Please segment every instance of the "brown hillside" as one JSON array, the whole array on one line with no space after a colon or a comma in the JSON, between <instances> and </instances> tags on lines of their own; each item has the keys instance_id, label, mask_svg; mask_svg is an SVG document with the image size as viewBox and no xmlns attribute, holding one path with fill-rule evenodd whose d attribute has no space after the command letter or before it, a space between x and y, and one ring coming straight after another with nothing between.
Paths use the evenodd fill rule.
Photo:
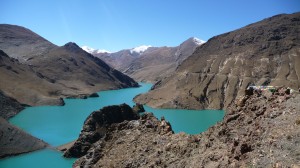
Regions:
<instances>
[{"instance_id":1,"label":"brown hillside","mask_svg":"<svg viewBox=\"0 0 300 168\"><path fill-rule=\"evenodd\" d=\"M205 108L218 109L225 108L250 85L263 85L288 86L298 90L300 83L300 19L300 13L287 15L285 14L272 17L237 30L214 37L203 45L197 48L195 52L183 62L172 76L157 83L152 91L144 95L138 96L135 100L140 103L145 103L153 107L176 108L201 109Z\"/></svg>"},{"instance_id":2,"label":"brown hillside","mask_svg":"<svg viewBox=\"0 0 300 168\"><path fill-rule=\"evenodd\" d=\"M0 24L0 50L2 50L0 54L0 89L8 96L16 99L21 103L32 105L45 105L62 104L61 97L81 97L92 93L101 90L113 89L139 86L134 80L109 66L101 60L84 51L74 43L68 43L61 47L56 46L33 32L25 28L19 26Z\"/></svg>"}]
</instances>

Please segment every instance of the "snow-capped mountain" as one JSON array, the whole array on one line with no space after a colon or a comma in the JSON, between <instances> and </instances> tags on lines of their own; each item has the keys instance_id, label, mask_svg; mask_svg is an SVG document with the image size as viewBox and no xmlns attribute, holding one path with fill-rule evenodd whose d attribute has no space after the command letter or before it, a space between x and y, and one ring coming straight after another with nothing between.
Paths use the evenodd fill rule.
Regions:
<instances>
[{"instance_id":1,"label":"snow-capped mountain","mask_svg":"<svg viewBox=\"0 0 300 168\"><path fill-rule=\"evenodd\" d=\"M111 52L106 50L100 49L96 49L86 46L82 46L81 48L87 52L91 54L95 54L106 53L111 53Z\"/></svg>"},{"instance_id":2,"label":"snow-capped mountain","mask_svg":"<svg viewBox=\"0 0 300 168\"><path fill-rule=\"evenodd\" d=\"M136 47L131 49L130 52L132 53L136 52L135 53L141 54L146 51L149 47L153 47L150 45L141 45L143 46Z\"/></svg>"},{"instance_id":3,"label":"snow-capped mountain","mask_svg":"<svg viewBox=\"0 0 300 168\"><path fill-rule=\"evenodd\" d=\"M95 49L91 47L87 46L82 46L81 48L87 52L95 55L100 54L100 55L106 53L110 54L117 53L119 52L112 52L102 49ZM140 55L144 53L147 50L153 46L149 45L143 45L130 49L124 49L127 50L131 53L129 54L134 54L136 56L137 54ZM193 38L190 38L181 44L181 45L185 43L190 43L187 45L194 46L192 45L197 45L197 46L201 45L206 42L205 41L195 37L191 37ZM122 49L121 51L123 51Z\"/></svg>"},{"instance_id":4,"label":"snow-capped mountain","mask_svg":"<svg viewBox=\"0 0 300 168\"><path fill-rule=\"evenodd\" d=\"M192 38L194 43L198 45L203 45L201 44L205 43L205 41L197 38L195 37Z\"/></svg>"},{"instance_id":5,"label":"snow-capped mountain","mask_svg":"<svg viewBox=\"0 0 300 168\"><path fill-rule=\"evenodd\" d=\"M183 42L179 46L173 47L153 47L150 45L142 45L134 48L121 50L121 51L111 53L103 52L96 53L97 50L93 49L90 49L90 47L82 48L91 53L97 57L103 60L110 65L116 69L129 75L139 81L145 80L146 81L154 81L171 74L180 63L193 53L196 48L206 42L195 37L191 37Z\"/></svg>"}]
</instances>

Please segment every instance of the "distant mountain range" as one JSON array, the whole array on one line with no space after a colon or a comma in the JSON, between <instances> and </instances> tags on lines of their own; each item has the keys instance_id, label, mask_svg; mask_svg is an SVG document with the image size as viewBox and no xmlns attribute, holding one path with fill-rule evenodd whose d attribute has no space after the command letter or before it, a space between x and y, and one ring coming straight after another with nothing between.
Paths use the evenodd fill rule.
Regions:
<instances>
[{"instance_id":1,"label":"distant mountain range","mask_svg":"<svg viewBox=\"0 0 300 168\"><path fill-rule=\"evenodd\" d=\"M154 82L159 80L170 75L176 68L180 63L194 52L195 48L203 44L205 42L194 37L188 39L178 46L174 47L153 47L149 45L145 45L137 47L130 49L125 49L117 52L111 53L107 51L103 50L98 50L92 49L86 46L83 46L82 49L105 61L107 63L116 69L128 75L138 81L143 81Z\"/></svg>"},{"instance_id":2,"label":"distant mountain range","mask_svg":"<svg viewBox=\"0 0 300 168\"><path fill-rule=\"evenodd\" d=\"M134 80L111 67L98 58L84 51L74 43L70 42L65 45L60 47L55 45L33 32L23 27L12 25L0 24L0 88L6 95L16 99L22 103L30 105L61 104L61 98L70 97L83 97L97 91L107 89L115 89L127 87L139 86Z\"/></svg>"},{"instance_id":3,"label":"distant mountain range","mask_svg":"<svg viewBox=\"0 0 300 168\"><path fill-rule=\"evenodd\" d=\"M155 107L172 108L197 109L222 109L227 107L238 97L244 94L244 90L250 85L262 85L285 86L298 90L300 86L300 40L299 36L300 24L300 12L293 14L284 14L265 19L234 31L216 36L210 39L204 44L197 48L193 54L183 61L172 75L156 83L151 91L143 95L137 97L135 101Z\"/></svg>"}]
</instances>

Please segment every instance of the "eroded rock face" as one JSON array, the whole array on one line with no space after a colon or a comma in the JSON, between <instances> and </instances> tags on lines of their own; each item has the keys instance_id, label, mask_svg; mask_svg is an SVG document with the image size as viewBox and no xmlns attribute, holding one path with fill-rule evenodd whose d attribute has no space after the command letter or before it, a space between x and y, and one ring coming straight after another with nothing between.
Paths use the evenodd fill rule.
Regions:
<instances>
[{"instance_id":1,"label":"eroded rock face","mask_svg":"<svg viewBox=\"0 0 300 168\"><path fill-rule=\"evenodd\" d=\"M152 145L159 143L163 143L160 141L160 137L167 137L173 133L170 124L164 120L160 121L155 118L150 112L141 116L141 118L137 120L125 121L121 123L116 124L112 124L107 131L105 138L100 139L92 145L92 146L83 157L79 158L74 164L73 167L93 167L91 166L100 167L109 167L113 166L118 167L139 167L143 165L137 160L142 159L153 152L156 152L156 149L153 149ZM162 142L166 144L167 140L165 138Z\"/></svg>"},{"instance_id":2,"label":"eroded rock face","mask_svg":"<svg viewBox=\"0 0 300 168\"><path fill-rule=\"evenodd\" d=\"M105 136L98 138L82 156L75 163L72 167L274 167L278 166L289 167L299 165L300 161L299 155L300 147L298 144L300 140L300 94L291 95L287 94L283 89L270 94L267 92L257 92L238 99L228 109L223 121L212 127L202 134L196 135L188 135L183 133L173 134L170 124L163 119L159 121L151 114L142 115L139 119L111 124L107 129ZM238 104L241 98L245 102L242 104Z\"/></svg>"},{"instance_id":3,"label":"eroded rock face","mask_svg":"<svg viewBox=\"0 0 300 168\"><path fill-rule=\"evenodd\" d=\"M298 101L300 97L297 93L292 99L290 94L281 94L278 91L273 94L269 94L270 92L266 91L264 92L257 92L250 96L246 95L239 98L228 109L223 122L216 125L203 134L203 138L209 137L215 140L220 140L220 143L205 141L207 145L214 149L220 147L223 143L223 147L219 150L224 150L224 155L228 160L228 166L233 167L247 166L262 167L268 167L275 166L277 163L286 166L297 165L300 161L296 156L294 151L290 151L290 146L296 146L299 139L300 141L300 129L295 124L299 111L295 109L296 105L295 101ZM296 138L292 140L286 140L290 136ZM280 156L282 154L286 155L288 158ZM290 128L287 131L286 128Z\"/></svg>"},{"instance_id":4,"label":"eroded rock face","mask_svg":"<svg viewBox=\"0 0 300 168\"><path fill-rule=\"evenodd\" d=\"M247 26L243 28L211 38L207 42L196 49L194 53L181 64L173 75L157 83L150 92L135 98L136 102L154 107L167 108L200 109L225 109L234 101L236 97L243 95L244 90L250 85L262 85L285 86L298 89L300 85L300 40L299 36L300 18L300 12L295 14L275 16Z\"/></svg>"}]
</instances>

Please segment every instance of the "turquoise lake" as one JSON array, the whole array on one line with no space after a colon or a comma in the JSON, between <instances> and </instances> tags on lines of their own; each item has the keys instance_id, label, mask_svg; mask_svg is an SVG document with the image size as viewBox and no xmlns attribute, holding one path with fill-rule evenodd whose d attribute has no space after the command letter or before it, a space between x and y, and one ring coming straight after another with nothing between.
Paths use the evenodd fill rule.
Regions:
<instances>
[{"instance_id":1,"label":"turquoise lake","mask_svg":"<svg viewBox=\"0 0 300 168\"><path fill-rule=\"evenodd\" d=\"M101 96L97 98L79 99L65 99L65 106L49 106L31 107L27 108L10 120L10 122L36 137L40 138L54 147L67 143L74 140L78 137L84 121L89 114L93 111L98 110L105 106L125 103L131 106L134 106L133 98L140 93L145 93L149 91L152 85L153 84L140 83L141 87L97 92ZM159 118L163 116L170 122L175 133L184 132L191 134L196 134L204 131L222 119L224 115L224 111L220 110L189 110L167 109L154 109L145 105L146 111L153 112L155 116ZM51 149L46 149L0 160L0 168L18 168L22 167L31 168L54 168L71 167L75 159L67 159L62 157L62 153Z\"/></svg>"}]
</instances>

